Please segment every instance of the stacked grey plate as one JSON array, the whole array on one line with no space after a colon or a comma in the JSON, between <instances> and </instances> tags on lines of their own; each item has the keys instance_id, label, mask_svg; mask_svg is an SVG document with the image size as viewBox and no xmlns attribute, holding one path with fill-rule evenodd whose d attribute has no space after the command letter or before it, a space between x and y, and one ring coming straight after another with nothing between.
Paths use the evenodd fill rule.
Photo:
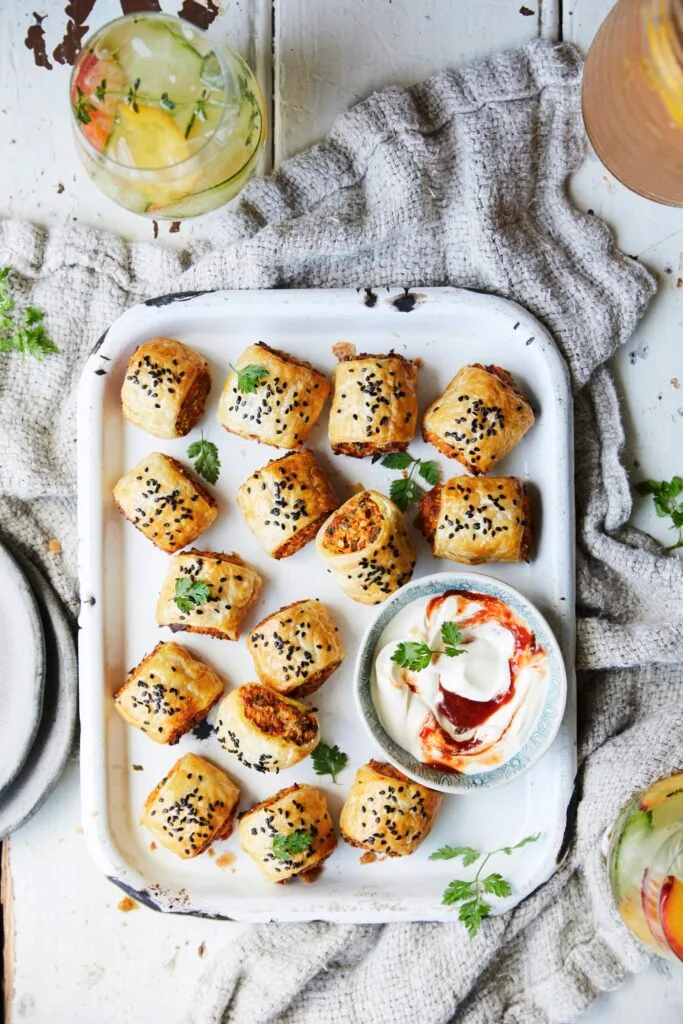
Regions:
<instances>
[{"instance_id":1,"label":"stacked grey plate","mask_svg":"<svg viewBox=\"0 0 683 1024\"><path fill-rule=\"evenodd\" d=\"M0 839L24 823L39 807L58 781L73 745L77 711L77 669L74 642L71 627L59 601L44 577L27 559L0 540L0 655L2 662L0 673Z\"/></svg>"}]
</instances>

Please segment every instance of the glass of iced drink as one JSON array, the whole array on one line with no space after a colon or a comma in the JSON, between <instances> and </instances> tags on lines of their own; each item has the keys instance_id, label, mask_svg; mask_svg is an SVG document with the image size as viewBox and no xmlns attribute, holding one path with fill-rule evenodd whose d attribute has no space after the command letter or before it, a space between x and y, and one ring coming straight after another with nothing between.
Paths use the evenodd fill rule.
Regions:
<instances>
[{"instance_id":1,"label":"glass of iced drink","mask_svg":"<svg viewBox=\"0 0 683 1024\"><path fill-rule=\"evenodd\" d=\"M600 27L587 56L583 78L582 103L585 126L597 155L609 170L630 189L646 197L671 205L683 205L683 0L619 0Z\"/></svg>"},{"instance_id":2,"label":"glass of iced drink","mask_svg":"<svg viewBox=\"0 0 683 1024\"><path fill-rule=\"evenodd\" d=\"M74 134L79 155L90 177L107 196L128 209L152 218L178 220L207 212L231 200L254 174L264 142L266 129L263 97L251 69L237 52L176 17L160 14L136 14L114 20L97 31L85 44L72 75L70 96Z\"/></svg>"},{"instance_id":3,"label":"glass of iced drink","mask_svg":"<svg viewBox=\"0 0 683 1024\"><path fill-rule=\"evenodd\" d=\"M621 813L610 835L608 858L609 879L614 899L620 915L633 934L653 951L672 960L683 960L683 772L658 781L643 792L635 795Z\"/></svg>"}]
</instances>

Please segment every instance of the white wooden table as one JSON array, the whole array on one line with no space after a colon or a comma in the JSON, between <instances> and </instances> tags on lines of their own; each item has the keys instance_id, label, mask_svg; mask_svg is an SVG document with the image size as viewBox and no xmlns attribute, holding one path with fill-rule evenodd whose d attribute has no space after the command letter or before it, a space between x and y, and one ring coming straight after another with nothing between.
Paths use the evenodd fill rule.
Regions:
<instances>
[{"instance_id":1,"label":"white wooden table","mask_svg":"<svg viewBox=\"0 0 683 1024\"><path fill-rule=\"evenodd\" d=\"M87 852L80 824L77 766L74 762L40 813L4 846L2 864L7 1022L30 1020L43 1024L115 1024L175 1020L203 966L203 958L224 943L239 941L240 925L157 915L143 908L125 914L116 907L123 895L98 873ZM323 137L337 113L375 89L394 84L409 84L442 67L455 68L474 57L521 44L538 35L574 41L585 51L612 0L445 0L224 0L212 28L244 53L256 71L268 100L271 130L265 164L270 166ZM36 13L45 17L40 28L29 3L0 3L0 215L26 218L47 225L71 220L115 231L131 239L151 239L152 224L118 209L95 190L79 167L69 138L67 88L69 67L52 56L66 29L65 0L43 0ZM683 471L683 360L680 336L683 317L683 211L660 207L630 194L590 155L570 186L577 204L603 218L614 228L620 246L660 274L660 293L631 343L612 362L623 395L627 435L627 464L639 475L661 478ZM683 974L658 965L598 1002L582 1019L583 1024L679 1024L683 1017ZM69 35L77 34L79 14L92 29L134 5L107 0L84 0L66 5L75 19ZM177 248L212 233L211 214L171 235L162 223L159 241ZM639 498L632 521L664 540L667 530ZM39 38L42 27L48 68L38 67L23 40ZM175 13L182 4L162 0L162 9ZM213 7L207 0L195 0L194 7Z\"/></svg>"}]
</instances>

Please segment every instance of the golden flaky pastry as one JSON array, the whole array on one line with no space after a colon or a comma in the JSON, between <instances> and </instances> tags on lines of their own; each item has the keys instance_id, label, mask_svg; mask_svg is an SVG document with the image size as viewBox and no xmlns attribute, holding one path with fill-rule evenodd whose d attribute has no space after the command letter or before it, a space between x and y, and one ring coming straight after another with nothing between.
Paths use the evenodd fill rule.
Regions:
<instances>
[{"instance_id":1,"label":"golden flaky pastry","mask_svg":"<svg viewBox=\"0 0 683 1024\"><path fill-rule=\"evenodd\" d=\"M217 515L217 503L201 484L175 458L154 452L142 459L136 467L118 481L113 492L117 507L132 524L158 547L169 553L178 551L193 541L212 525Z\"/></svg>"},{"instance_id":2,"label":"golden flaky pastry","mask_svg":"<svg viewBox=\"0 0 683 1024\"><path fill-rule=\"evenodd\" d=\"M158 599L156 613L157 623L161 626L169 626L174 632L183 630L234 641L239 639L242 623L260 595L262 583L259 573L248 565L237 555L193 549L173 556ZM197 584L201 585L197 599L202 602L197 604L191 595L197 594Z\"/></svg>"},{"instance_id":3,"label":"golden flaky pastry","mask_svg":"<svg viewBox=\"0 0 683 1024\"><path fill-rule=\"evenodd\" d=\"M273 882L283 882L296 875L313 874L336 847L337 839L324 793L315 787L296 784L280 791L239 816L238 835L243 850L255 861L265 878ZM296 833L296 840L288 839Z\"/></svg>"},{"instance_id":4,"label":"golden flaky pastry","mask_svg":"<svg viewBox=\"0 0 683 1024\"><path fill-rule=\"evenodd\" d=\"M301 697L317 690L340 665L345 655L339 630L325 605L318 600L303 600L288 605L268 616L256 625L247 638L247 645L260 680L280 693Z\"/></svg>"},{"instance_id":5,"label":"golden flaky pastry","mask_svg":"<svg viewBox=\"0 0 683 1024\"><path fill-rule=\"evenodd\" d=\"M321 738L316 715L300 702L284 696L261 684L248 683L232 691L221 702L216 713L216 735L223 748L246 766L261 772L277 771L297 764L313 751Z\"/></svg>"},{"instance_id":6,"label":"golden flaky pastry","mask_svg":"<svg viewBox=\"0 0 683 1024\"><path fill-rule=\"evenodd\" d=\"M461 368L451 381L442 395L428 407L423 418L423 437L445 455L456 459L472 474L487 474L524 436L534 423L534 413L528 401L521 393L511 375L503 368L493 365L475 364Z\"/></svg>"},{"instance_id":7,"label":"golden flaky pastry","mask_svg":"<svg viewBox=\"0 0 683 1024\"><path fill-rule=\"evenodd\" d=\"M406 531L403 515L391 500L377 491L364 490L356 494L330 516L321 528L316 539L317 550L336 582L355 601L365 604L377 604L411 579L416 557Z\"/></svg>"},{"instance_id":8,"label":"golden flaky pastry","mask_svg":"<svg viewBox=\"0 0 683 1024\"><path fill-rule=\"evenodd\" d=\"M237 501L248 526L264 550L275 559L285 558L293 554L315 537L317 530L327 516L339 503L313 453L308 450L302 450L272 461L249 477L238 490Z\"/></svg>"},{"instance_id":9,"label":"golden flaky pastry","mask_svg":"<svg viewBox=\"0 0 683 1024\"><path fill-rule=\"evenodd\" d=\"M334 386L329 421L329 439L333 452L359 458L388 452L404 450L414 437L417 421L417 369L414 363L397 354L377 355L363 354L346 356L336 366L333 377Z\"/></svg>"},{"instance_id":10,"label":"golden flaky pastry","mask_svg":"<svg viewBox=\"0 0 683 1024\"><path fill-rule=\"evenodd\" d=\"M177 340L166 338L155 338L139 346L130 358L121 392L122 413L130 422L156 437L167 439L186 435L197 423L203 414L207 396L211 387L211 376L209 365L205 359Z\"/></svg>"},{"instance_id":11,"label":"golden flaky pastry","mask_svg":"<svg viewBox=\"0 0 683 1024\"><path fill-rule=\"evenodd\" d=\"M441 802L441 795L408 778L390 764L372 760L359 769L342 809L340 820L341 835L348 844L391 857L411 855L430 833Z\"/></svg>"},{"instance_id":12,"label":"golden flaky pastry","mask_svg":"<svg viewBox=\"0 0 683 1024\"><path fill-rule=\"evenodd\" d=\"M465 564L528 561L533 535L529 496L524 482L516 478L458 476L434 488L426 494L421 503L417 523L431 544L435 557L445 558Z\"/></svg>"},{"instance_id":13,"label":"golden flaky pastry","mask_svg":"<svg viewBox=\"0 0 683 1024\"><path fill-rule=\"evenodd\" d=\"M215 840L228 838L233 830L235 813L239 802L240 790L228 775L200 756L189 753L179 759L146 799L140 820L155 836L160 843L183 859L188 859L200 855Z\"/></svg>"},{"instance_id":14,"label":"golden flaky pastry","mask_svg":"<svg viewBox=\"0 0 683 1024\"><path fill-rule=\"evenodd\" d=\"M330 385L326 376L309 364L260 342L247 348L237 360L236 367L238 371L250 366L258 367L268 374L255 378L254 390L246 393L239 390L237 373L233 370L228 375L219 401L218 420L224 428L232 433L273 446L289 449L298 449L304 444L321 413L330 391Z\"/></svg>"},{"instance_id":15,"label":"golden flaky pastry","mask_svg":"<svg viewBox=\"0 0 683 1024\"><path fill-rule=\"evenodd\" d=\"M127 681L116 693L114 699L116 710L127 723L138 728L158 743L173 744L204 718L223 693L223 683L213 669L174 642L160 642L139 664L130 674Z\"/></svg>"}]
</instances>

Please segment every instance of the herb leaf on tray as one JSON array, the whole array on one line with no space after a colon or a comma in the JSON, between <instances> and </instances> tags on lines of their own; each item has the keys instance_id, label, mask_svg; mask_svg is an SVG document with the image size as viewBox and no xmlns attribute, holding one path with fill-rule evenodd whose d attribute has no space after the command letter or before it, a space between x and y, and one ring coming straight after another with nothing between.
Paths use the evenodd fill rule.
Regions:
<instances>
[{"instance_id":1,"label":"herb leaf on tray","mask_svg":"<svg viewBox=\"0 0 683 1024\"><path fill-rule=\"evenodd\" d=\"M191 613L194 608L207 602L211 596L211 589L209 585L203 582L196 580L192 580L188 575L176 580L174 598L175 603L182 612Z\"/></svg>"},{"instance_id":2,"label":"herb leaf on tray","mask_svg":"<svg viewBox=\"0 0 683 1024\"><path fill-rule=\"evenodd\" d=\"M508 855L528 844L538 840L540 833L526 836L514 846L502 847L484 854L471 847L443 846L430 855L429 860L448 860L460 857L464 867L470 866L482 857L478 871L472 880L455 879L448 884L442 895L442 904L448 906L460 904L458 916L465 926L471 939L475 937L484 918L490 914L491 906L482 898L484 894L504 898L510 896L513 891L511 884L498 872L494 872L482 878L482 872L490 858L496 854L501 853Z\"/></svg>"},{"instance_id":3,"label":"herb leaf on tray","mask_svg":"<svg viewBox=\"0 0 683 1024\"><path fill-rule=\"evenodd\" d=\"M23 356L28 355L41 361L48 355L57 354L59 350L49 337L43 325L44 313L35 307L26 306L21 316L16 310L14 301L9 290L8 279L12 268L5 267L0 269L0 354L16 351Z\"/></svg>"},{"instance_id":4,"label":"herb leaf on tray","mask_svg":"<svg viewBox=\"0 0 683 1024\"><path fill-rule=\"evenodd\" d=\"M311 756L314 770L317 775L331 775L333 782L336 783L336 775L341 772L348 762L348 755L340 750L337 745L331 746L321 741Z\"/></svg>"},{"instance_id":5,"label":"herb leaf on tray","mask_svg":"<svg viewBox=\"0 0 683 1024\"><path fill-rule=\"evenodd\" d=\"M671 529L678 529L678 539L664 550L673 550L683 546L683 478L677 475L672 477L670 481L645 480L636 485L637 492L642 495L652 495L657 516L661 518L671 518Z\"/></svg>"},{"instance_id":6,"label":"herb leaf on tray","mask_svg":"<svg viewBox=\"0 0 683 1024\"><path fill-rule=\"evenodd\" d=\"M288 834L278 834L274 836L272 846L273 853L278 860L285 861L291 861L296 854L305 852L312 844L313 838L311 834L301 829L298 829Z\"/></svg>"},{"instance_id":7,"label":"herb leaf on tray","mask_svg":"<svg viewBox=\"0 0 683 1024\"><path fill-rule=\"evenodd\" d=\"M193 442L188 448L188 457L194 460L194 470L211 484L215 484L219 477L221 465L217 446L204 438L202 433L201 440Z\"/></svg>"},{"instance_id":8,"label":"herb leaf on tray","mask_svg":"<svg viewBox=\"0 0 683 1024\"><path fill-rule=\"evenodd\" d=\"M407 452L393 452L388 454L383 458L381 463L385 468L403 471L409 470L408 475L392 481L390 488L390 498L398 508L405 512L411 503L419 502L426 493L413 477L416 470L419 476L432 486L438 484L441 478L441 470L437 462L430 460L420 460L412 456Z\"/></svg>"},{"instance_id":9,"label":"herb leaf on tray","mask_svg":"<svg viewBox=\"0 0 683 1024\"><path fill-rule=\"evenodd\" d=\"M250 364L239 369L230 364L231 369L237 374L237 388L240 393L254 393L262 380L269 375L269 371L264 367L258 364Z\"/></svg>"}]
</instances>

